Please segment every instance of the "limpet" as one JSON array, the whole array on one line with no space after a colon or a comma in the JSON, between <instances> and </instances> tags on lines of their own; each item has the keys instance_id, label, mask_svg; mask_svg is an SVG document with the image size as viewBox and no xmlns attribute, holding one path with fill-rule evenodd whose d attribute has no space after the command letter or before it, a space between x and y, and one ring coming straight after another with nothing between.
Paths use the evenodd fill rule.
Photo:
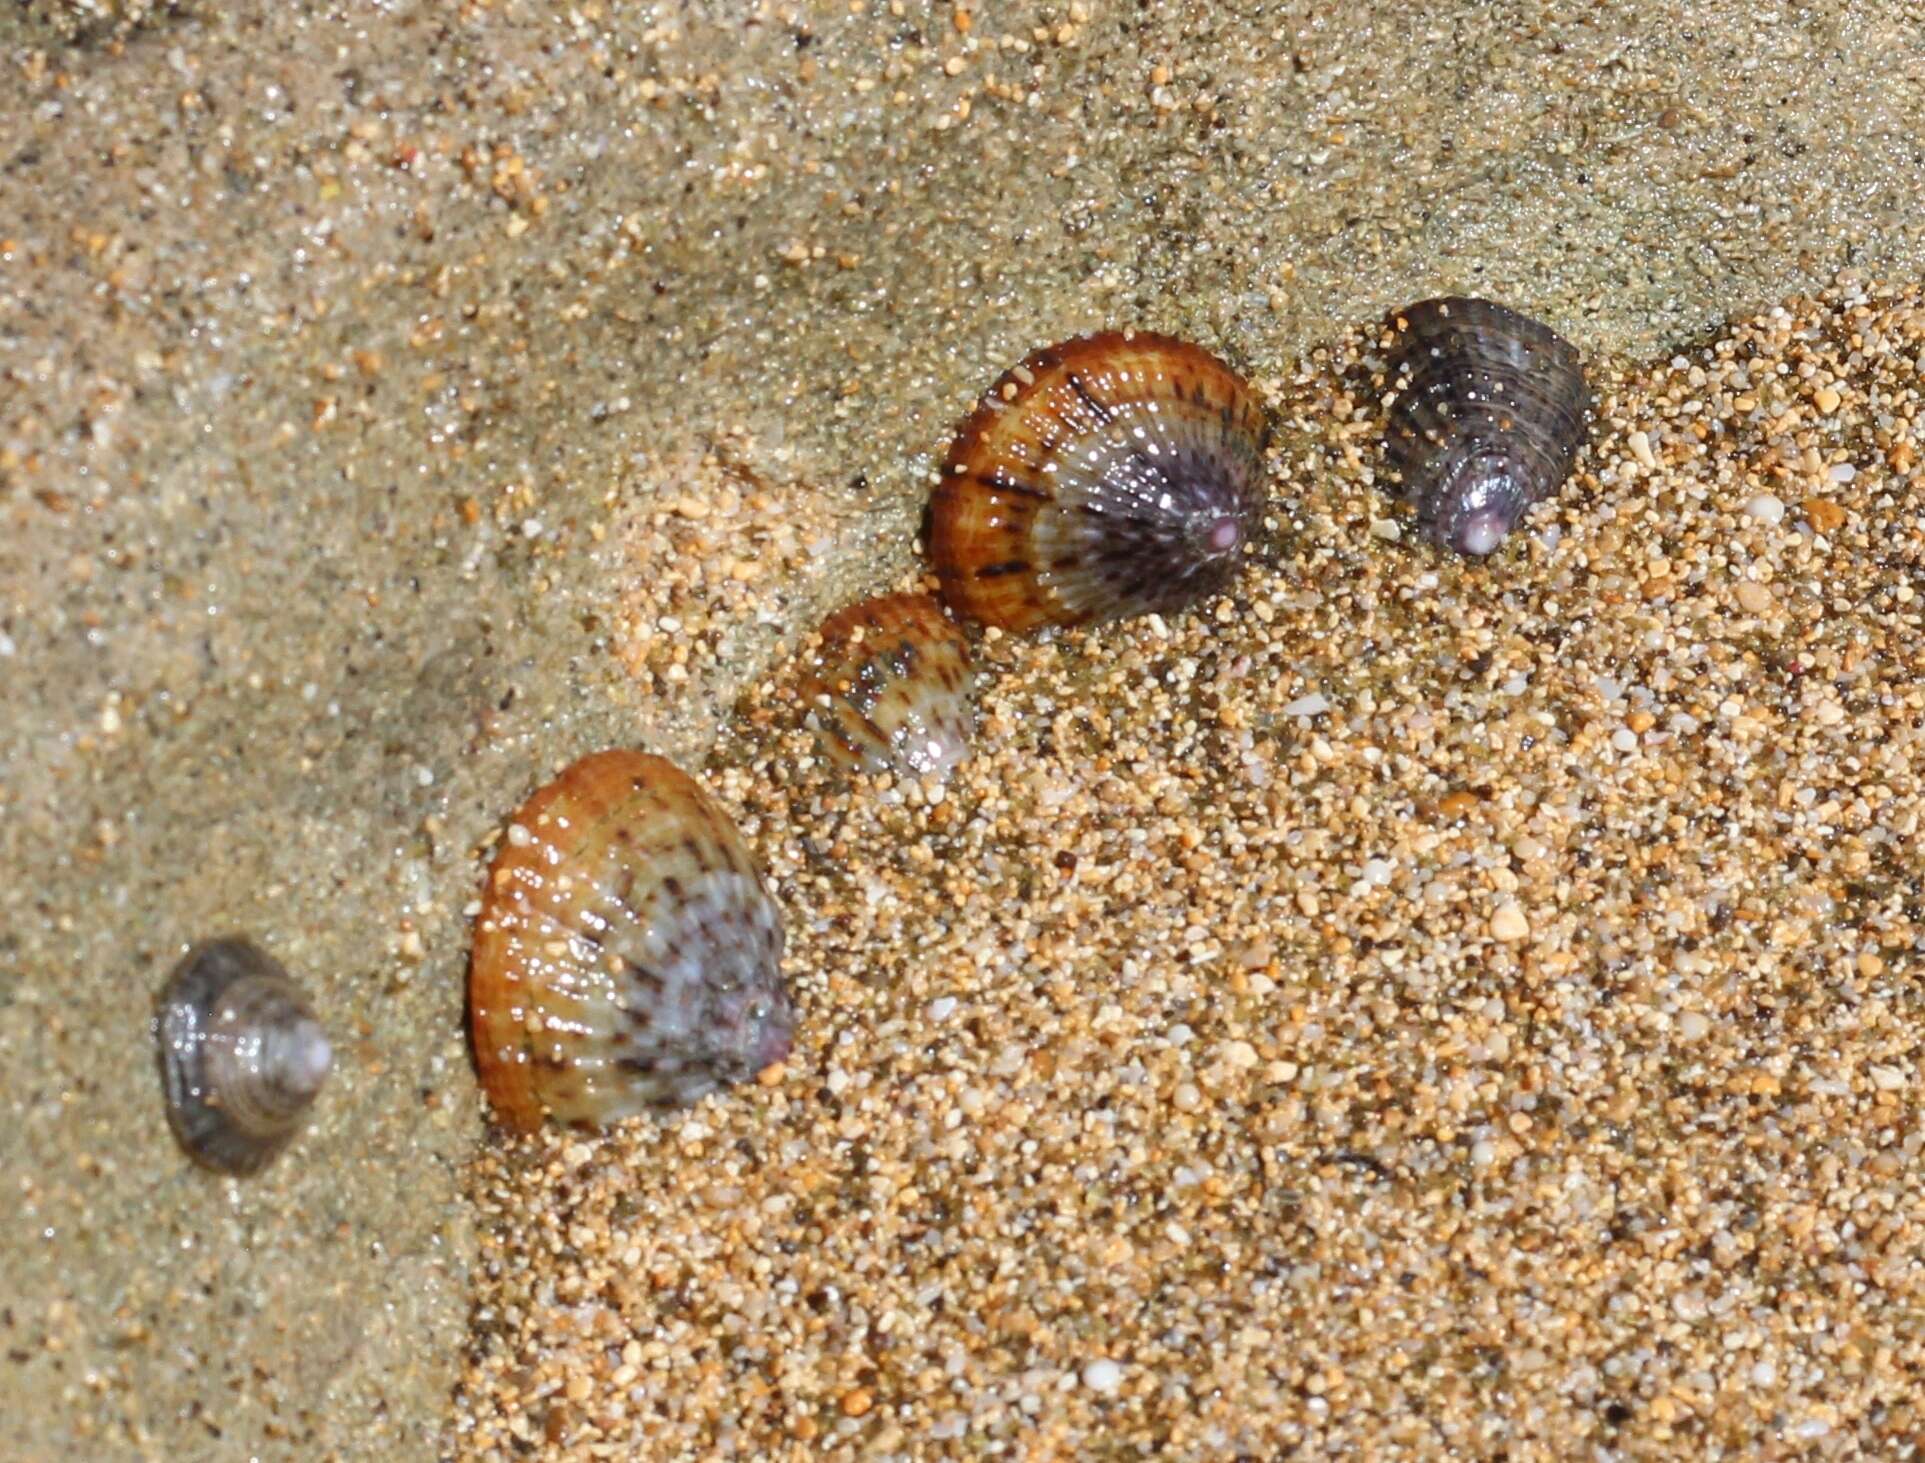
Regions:
<instances>
[{"instance_id":1,"label":"limpet","mask_svg":"<svg viewBox=\"0 0 1925 1463\"><path fill-rule=\"evenodd\" d=\"M1555 492L1569 475L1584 439L1588 392L1578 351L1550 328L1502 305L1472 298L1440 298L1422 301L1395 314L1388 386L1393 393L1386 436L1387 463L1401 495L1414 505L1423 532L1436 543L1471 556L1493 553L1529 507Z\"/></svg>"},{"instance_id":2,"label":"limpet","mask_svg":"<svg viewBox=\"0 0 1925 1463\"><path fill-rule=\"evenodd\" d=\"M177 964L156 1000L155 1033L167 1116L180 1145L196 1162L219 1172L243 1176L258 1172L287 1145L330 1072L331 1048L305 997L278 963L244 938L224 938L197 945Z\"/></svg>"},{"instance_id":3,"label":"limpet","mask_svg":"<svg viewBox=\"0 0 1925 1463\"><path fill-rule=\"evenodd\" d=\"M1007 630L1079 624L1182 608L1225 585L1259 527L1264 503L1263 456L1270 431L1257 397L1235 371L1196 345L1151 333L1109 331L1037 350L998 380L958 431L928 509L925 535L946 603L960 615Z\"/></svg>"},{"instance_id":4,"label":"limpet","mask_svg":"<svg viewBox=\"0 0 1925 1463\"><path fill-rule=\"evenodd\" d=\"M696 782L661 756L613 749L577 761L532 795L514 817L488 875L473 943L468 993L475 1058L485 1091L502 1121L519 1132L537 1129L545 1113L566 1124L595 1128L652 1108L685 1104L783 1059L790 1049L794 1013L778 967L784 941L779 914L736 828Z\"/></svg>"},{"instance_id":5,"label":"limpet","mask_svg":"<svg viewBox=\"0 0 1925 1463\"><path fill-rule=\"evenodd\" d=\"M822 624L817 649L808 657L802 688L811 719L825 748L838 762L869 772L893 771L944 777L967 756L975 722L968 698L971 676L966 638L931 595L905 593L874 597L839 611Z\"/></svg>"}]
</instances>

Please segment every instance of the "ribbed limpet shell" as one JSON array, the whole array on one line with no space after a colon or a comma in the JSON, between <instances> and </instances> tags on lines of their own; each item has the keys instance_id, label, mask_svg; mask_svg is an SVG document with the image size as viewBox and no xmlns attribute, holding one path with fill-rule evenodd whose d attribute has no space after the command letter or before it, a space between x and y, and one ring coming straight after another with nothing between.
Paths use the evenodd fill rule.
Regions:
<instances>
[{"instance_id":1,"label":"ribbed limpet shell","mask_svg":"<svg viewBox=\"0 0 1925 1463\"><path fill-rule=\"evenodd\" d=\"M510 1128L532 1132L546 1115L575 1126L598 1127L653 1108L685 1104L784 1058L789 1050L794 1013L779 968L783 937L779 914L736 828L696 782L660 756L615 749L583 758L533 794L513 818L488 876L470 960L469 1005L475 1056L484 1088L497 1114Z\"/></svg>"},{"instance_id":2,"label":"ribbed limpet shell","mask_svg":"<svg viewBox=\"0 0 1925 1463\"><path fill-rule=\"evenodd\" d=\"M1423 532L1439 545L1478 557L1493 552L1531 505L1556 492L1569 475L1584 439L1588 392L1578 351L1550 328L1500 304L1472 298L1438 298L1415 303L1393 316L1388 389L1393 392L1386 435L1387 462L1397 491L1414 505Z\"/></svg>"},{"instance_id":3,"label":"ribbed limpet shell","mask_svg":"<svg viewBox=\"0 0 1925 1463\"><path fill-rule=\"evenodd\" d=\"M1264 452L1270 432L1260 403L1238 373L1196 345L1146 332L1103 332L1038 350L998 380L958 432L929 506L925 535L946 603L960 615L1010 631L1182 609L1226 584L1262 522Z\"/></svg>"},{"instance_id":4,"label":"ribbed limpet shell","mask_svg":"<svg viewBox=\"0 0 1925 1463\"><path fill-rule=\"evenodd\" d=\"M842 764L872 773L886 771L945 777L968 753L975 720L969 703L970 673L967 639L931 595L903 593L872 598L838 611L822 625L817 646L808 656L801 687L812 723L829 754Z\"/></svg>"},{"instance_id":5,"label":"ribbed limpet shell","mask_svg":"<svg viewBox=\"0 0 1925 1463\"><path fill-rule=\"evenodd\" d=\"M287 1145L330 1072L332 1050L305 997L278 963L245 939L227 937L193 947L174 969L156 1000L155 1034L167 1116L180 1145L197 1163L219 1172L245 1177L262 1169Z\"/></svg>"}]
</instances>

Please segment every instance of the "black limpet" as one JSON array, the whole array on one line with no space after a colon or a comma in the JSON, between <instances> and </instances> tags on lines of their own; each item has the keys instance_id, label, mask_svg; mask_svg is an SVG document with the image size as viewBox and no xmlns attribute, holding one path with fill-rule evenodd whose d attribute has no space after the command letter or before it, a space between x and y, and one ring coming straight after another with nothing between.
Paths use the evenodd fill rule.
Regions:
<instances>
[{"instance_id":1,"label":"black limpet","mask_svg":"<svg viewBox=\"0 0 1925 1463\"><path fill-rule=\"evenodd\" d=\"M1399 493L1414 505L1424 533L1439 545L1479 557L1494 552L1530 506L1555 492L1569 475L1584 439L1589 395L1577 349L1546 326L1502 305L1477 298L1428 299L1395 313L1388 389L1394 393L1386 435L1387 460Z\"/></svg>"}]
</instances>

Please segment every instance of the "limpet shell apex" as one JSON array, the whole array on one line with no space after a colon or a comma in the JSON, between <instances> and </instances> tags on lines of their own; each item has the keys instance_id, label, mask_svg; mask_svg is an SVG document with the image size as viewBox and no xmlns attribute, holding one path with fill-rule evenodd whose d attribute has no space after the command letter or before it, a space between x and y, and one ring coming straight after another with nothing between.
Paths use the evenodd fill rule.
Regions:
<instances>
[{"instance_id":1,"label":"limpet shell apex","mask_svg":"<svg viewBox=\"0 0 1925 1463\"><path fill-rule=\"evenodd\" d=\"M279 964L245 939L227 937L195 946L175 967L156 1000L155 1034L167 1116L180 1145L197 1163L216 1171L244 1177L262 1169L287 1145L327 1077L333 1060L330 1045L304 996Z\"/></svg>"},{"instance_id":2,"label":"limpet shell apex","mask_svg":"<svg viewBox=\"0 0 1925 1463\"><path fill-rule=\"evenodd\" d=\"M471 954L469 1001L474 1054L485 1091L502 1122L519 1131L534 1131L547 1114L566 1124L595 1128L654 1108L684 1104L782 1059L790 1049L794 1012L779 969L783 940L780 916L736 828L696 782L661 756L614 749L581 759L531 796L512 820L488 875Z\"/></svg>"},{"instance_id":3,"label":"limpet shell apex","mask_svg":"<svg viewBox=\"0 0 1925 1463\"><path fill-rule=\"evenodd\" d=\"M1481 299L1452 297L1425 300L1397 312L1389 324L1393 336L1388 386L1393 395L1386 430L1386 461L1398 492L1414 505L1423 533L1441 545L1476 557L1494 552L1530 506L1556 492L1570 474L1584 439L1588 392L1578 351L1550 328L1510 308Z\"/></svg>"},{"instance_id":4,"label":"limpet shell apex","mask_svg":"<svg viewBox=\"0 0 1925 1463\"><path fill-rule=\"evenodd\" d=\"M817 647L807 658L801 689L822 745L837 762L872 773L888 771L943 778L967 756L975 719L968 699L971 677L966 637L931 595L906 593L879 596L842 609L822 624Z\"/></svg>"},{"instance_id":5,"label":"limpet shell apex","mask_svg":"<svg viewBox=\"0 0 1925 1463\"><path fill-rule=\"evenodd\" d=\"M1226 584L1262 522L1264 452L1270 433L1261 405L1238 373L1198 346L1156 333L1109 331L1037 350L999 379L958 431L928 509L924 533L946 604L961 616L1012 631L1179 610Z\"/></svg>"}]
</instances>

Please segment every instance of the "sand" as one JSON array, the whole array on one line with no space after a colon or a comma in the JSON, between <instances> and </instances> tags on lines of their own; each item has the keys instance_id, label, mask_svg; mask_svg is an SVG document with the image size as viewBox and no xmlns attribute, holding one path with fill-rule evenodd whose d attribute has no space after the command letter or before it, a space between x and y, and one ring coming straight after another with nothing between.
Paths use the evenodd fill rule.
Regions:
<instances>
[{"instance_id":1,"label":"sand","mask_svg":"<svg viewBox=\"0 0 1925 1463\"><path fill-rule=\"evenodd\" d=\"M1925 367L1925 297L1843 283L1664 362L1596 371L1600 424L1576 479L1509 553L1471 564L1422 546L1369 480L1381 414L1345 391L1356 339L1298 373L1257 378L1285 424L1274 543L1231 592L1188 615L981 646L981 748L948 785L843 776L816 754L790 666L761 684L709 768L781 891L804 1035L787 1068L676 1119L498 1147L475 1168L486 1233L473 1356L457 1399L462 1457L633 1457L1134 1457L1716 1455L1759 1450L1888 1456L1920 1426L1919 1111L1919 744L1925 736L1924 537L1916 463Z\"/></svg>"},{"instance_id":2,"label":"sand","mask_svg":"<svg viewBox=\"0 0 1925 1463\"><path fill-rule=\"evenodd\" d=\"M1600 363L1659 361L1849 268L1900 282L1925 279L1925 221L1916 206L1925 37L1909 6L1456 4L1412 24L1401 2L1248 12L1208 5L555 6L546 0L392 7L38 0L0 16L0 904L0 1178L14 1199L0 1233L0 1452L10 1457L436 1457L520 1395L461 1374L506 1332L497 1269L526 1247L470 1165L491 1148L460 1032L468 916L489 838L541 777L596 747L638 743L702 766L734 702L832 608L914 573L913 536L934 453L981 385L1032 347L1096 325L1138 324L1195 338L1267 384L1285 421L1275 574L1290 584L1316 545L1387 577L1411 547L1372 537L1364 487L1293 386L1297 365L1387 307L1447 288L1490 294L1552 320ZM148 1044L149 996L190 942L235 931L256 939L311 989L341 1058L305 1133L259 1180L235 1184L189 1170L167 1134ZM1273 604L1272 624L1322 627L1292 695L1338 698L1350 665L1309 674L1344 622ZM1347 996L1353 959L1310 924L1277 949ZM1804 805L1736 780L1733 815L1793 825ZM1832 1061L1886 1065L1877 1027L1807 1042ZM1069 1000L1097 976L1069 955L1027 963ZM1469 667L1521 609L1496 597L1478 636L1448 649ZM1829 584L1787 538L1783 574L1744 593ZM1687 562L1649 523L1623 521L1617 546ZM1325 901L1323 853L1292 844L1290 867ZM1547 893L1514 898L1535 936L1555 929ZM842 957L842 978L910 963L903 952ZM1023 649L988 650L997 683L1020 687ZM1882 611L1826 601L1838 634ZM826 1081L824 1028L796 1069ZM878 1420L897 1404L850 1365ZM1692 1159L1684 1124L1651 1163ZM1383 594L1370 636L1413 607ZM1319 1037L1281 1057L1322 1073ZM1119 1398L1151 1373L1120 1356ZM1782 489L1790 533L1810 492ZM1451 952L1406 935L1414 963ZM890 1068L847 1054L851 1081Z\"/></svg>"}]
</instances>

